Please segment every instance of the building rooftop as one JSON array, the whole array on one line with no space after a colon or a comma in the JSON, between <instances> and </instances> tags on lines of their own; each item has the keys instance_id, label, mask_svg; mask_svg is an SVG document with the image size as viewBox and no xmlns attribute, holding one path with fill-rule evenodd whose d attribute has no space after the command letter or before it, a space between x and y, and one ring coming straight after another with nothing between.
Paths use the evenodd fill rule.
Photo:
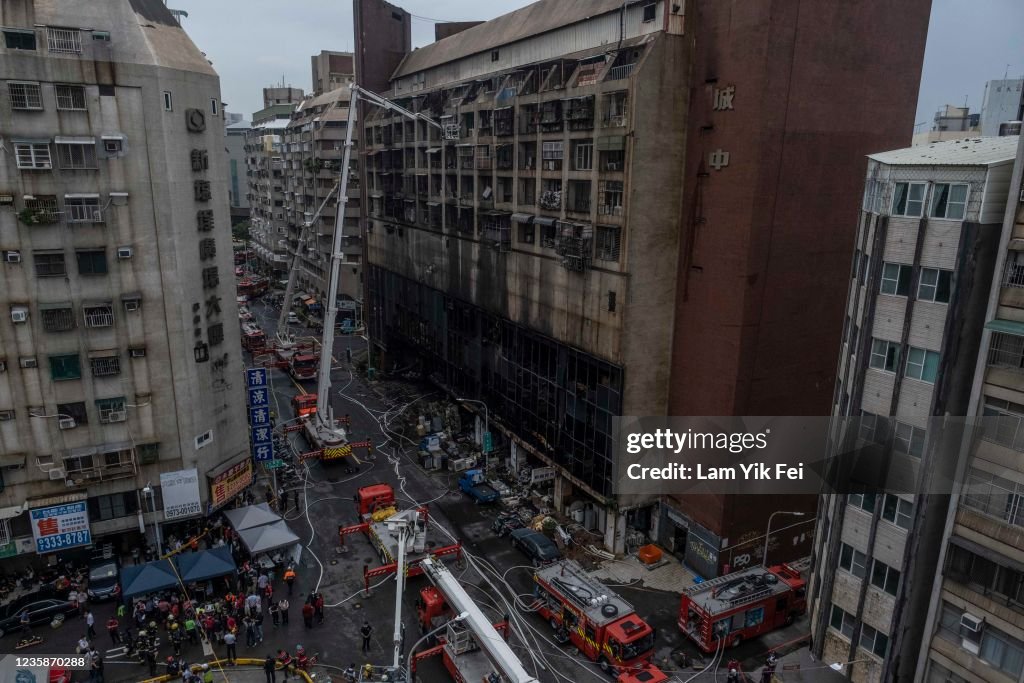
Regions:
<instances>
[{"instance_id":1,"label":"building rooftop","mask_svg":"<svg viewBox=\"0 0 1024 683\"><path fill-rule=\"evenodd\" d=\"M940 165L955 166L986 166L1009 162L1015 160L1019 136L1004 136L1000 137L975 137L963 139L942 141L868 155L870 159L888 165L934 166Z\"/></svg>"},{"instance_id":2,"label":"building rooftop","mask_svg":"<svg viewBox=\"0 0 1024 683\"><path fill-rule=\"evenodd\" d=\"M397 78L531 37L622 8L624 3L617 0L540 0L532 4L415 50L406 56L391 78ZM625 4L632 4L637 0L627 0Z\"/></svg>"}]
</instances>

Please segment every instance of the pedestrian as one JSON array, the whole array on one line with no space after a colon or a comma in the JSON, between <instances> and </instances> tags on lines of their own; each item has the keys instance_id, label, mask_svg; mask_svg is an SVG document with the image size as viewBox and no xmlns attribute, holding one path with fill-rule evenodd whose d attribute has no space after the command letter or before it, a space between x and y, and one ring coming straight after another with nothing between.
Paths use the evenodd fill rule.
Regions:
<instances>
[{"instance_id":1,"label":"pedestrian","mask_svg":"<svg viewBox=\"0 0 1024 683\"><path fill-rule=\"evenodd\" d=\"M253 620L255 629L257 643L262 643L263 639L263 626L264 616L261 609L256 614Z\"/></svg>"},{"instance_id":2,"label":"pedestrian","mask_svg":"<svg viewBox=\"0 0 1024 683\"><path fill-rule=\"evenodd\" d=\"M224 642L226 646L226 657L231 665L235 664L236 656L236 638L234 633L228 632L224 634Z\"/></svg>"},{"instance_id":3,"label":"pedestrian","mask_svg":"<svg viewBox=\"0 0 1024 683\"><path fill-rule=\"evenodd\" d=\"M210 669L209 664L204 663L202 666L203 674L202 679L203 683L214 683L214 675L212 669Z\"/></svg>"},{"instance_id":4,"label":"pedestrian","mask_svg":"<svg viewBox=\"0 0 1024 683\"><path fill-rule=\"evenodd\" d=\"M266 683L276 683L276 662L272 656L268 654L264 662L263 666L266 678Z\"/></svg>"},{"instance_id":5,"label":"pedestrian","mask_svg":"<svg viewBox=\"0 0 1024 683\"><path fill-rule=\"evenodd\" d=\"M288 587L288 592L289 596L293 595L293 589L295 581L297 577L296 573L293 566L289 565L284 573L283 578L286 583Z\"/></svg>"},{"instance_id":6,"label":"pedestrian","mask_svg":"<svg viewBox=\"0 0 1024 683\"><path fill-rule=\"evenodd\" d=\"M87 604L88 600L85 591L80 591L78 598L78 603L80 616L84 617L88 614L91 614L87 608Z\"/></svg>"},{"instance_id":7,"label":"pedestrian","mask_svg":"<svg viewBox=\"0 0 1024 683\"><path fill-rule=\"evenodd\" d=\"M324 599L322 593L317 592L315 596L314 608L318 624L323 624L324 620Z\"/></svg>"},{"instance_id":8,"label":"pedestrian","mask_svg":"<svg viewBox=\"0 0 1024 683\"><path fill-rule=\"evenodd\" d=\"M86 654L91 649L89 641L86 635L84 635L79 639L76 652L79 654Z\"/></svg>"},{"instance_id":9,"label":"pedestrian","mask_svg":"<svg viewBox=\"0 0 1024 683\"><path fill-rule=\"evenodd\" d=\"M271 616L273 628L278 628L280 621L280 609L279 604L271 600L270 604L268 609Z\"/></svg>"},{"instance_id":10,"label":"pedestrian","mask_svg":"<svg viewBox=\"0 0 1024 683\"><path fill-rule=\"evenodd\" d=\"M28 610L24 608L19 618L19 623L21 628L21 632L27 637L31 637L32 633L31 628L31 618Z\"/></svg>"},{"instance_id":11,"label":"pedestrian","mask_svg":"<svg viewBox=\"0 0 1024 683\"><path fill-rule=\"evenodd\" d=\"M104 679L104 665L103 660L99 653L95 652L92 659L90 674L90 679L94 680L98 683L103 683Z\"/></svg>"},{"instance_id":12,"label":"pedestrian","mask_svg":"<svg viewBox=\"0 0 1024 683\"><path fill-rule=\"evenodd\" d=\"M186 616L185 627L185 632L191 644L198 644L198 631L196 619L192 615Z\"/></svg>"},{"instance_id":13,"label":"pedestrian","mask_svg":"<svg viewBox=\"0 0 1024 683\"><path fill-rule=\"evenodd\" d=\"M260 592L260 593L264 593L269 582L269 578L266 573L261 571L258 576L257 581L257 586Z\"/></svg>"},{"instance_id":14,"label":"pedestrian","mask_svg":"<svg viewBox=\"0 0 1024 683\"><path fill-rule=\"evenodd\" d=\"M298 512L299 508L299 489L294 489L292 493L293 497L293 503L294 507Z\"/></svg>"},{"instance_id":15,"label":"pedestrian","mask_svg":"<svg viewBox=\"0 0 1024 683\"><path fill-rule=\"evenodd\" d=\"M95 627L95 620L91 610L87 610L85 614L85 620L87 628L87 633L89 638L95 638L96 634Z\"/></svg>"},{"instance_id":16,"label":"pedestrian","mask_svg":"<svg viewBox=\"0 0 1024 683\"><path fill-rule=\"evenodd\" d=\"M273 586L272 582L268 582L268 583L264 591L264 595L268 601L268 602L272 602L273 596Z\"/></svg>"},{"instance_id":17,"label":"pedestrian","mask_svg":"<svg viewBox=\"0 0 1024 683\"><path fill-rule=\"evenodd\" d=\"M344 671L342 675L343 679L346 683L356 683L358 677L356 667L353 661Z\"/></svg>"},{"instance_id":18,"label":"pedestrian","mask_svg":"<svg viewBox=\"0 0 1024 683\"><path fill-rule=\"evenodd\" d=\"M108 621L106 627L111 638L112 644L116 645L121 643L119 627L119 623L116 617L111 617Z\"/></svg>"},{"instance_id":19,"label":"pedestrian","mask_svg":"<svg viewBox=\"0 0 1024 683\"><path fill-rule=\"evenodd\" d=\"M281 624L284 628L288 625L289 621L289 609L290 605L289 601L284 597L278 604L281 620Z\"/></svg>"},{"instance_id":20,"label":"pedestrian","mask_svg":"<svg viewBox=\"0 0 1024 683\"><path fill-rule=\"evenodd\" d=\"M265 498L267 505L271 505L273 501L273 491L271 487L267 484L265 491Z\"/></svg>"},{"instance_id":21,"label":"pedestrian","mask_svg":"<svg viewBox=\"0 0 1024 683\"><path fill-rule=\"evenodd\" d=\"M243 623L245 628L246 638L246 647L250 648L256 645L256 631L254 619L248 616L244 618Z\"/></svg>"},{"instance_id":22,"label":"pedestrian","mask_svg":"<svg viewBox=\"0 0 1024 683\"><path fill-rule=\"evenodd\" d=\"M151 646L146 650L145 657L151 677L155 677L157 674L157 651L155 646Z\"/></svg>"},{"instance_id":23,"label":"pedestrian","mask_svg":"<svg viewBox=\"0 0 1024 683\"><path fill-rule=\"evenodd\" d=\"M362 637L362 651L364 654L369 653L371 637L373 629L368 620L365 620L360 630Z\"/></svg>"},{"instance_id":24,"label":"pedestrian","mask_svg":"<svg viewBox=\"0 0 1024 683\"><path fill-rule=\"evenodd\" d=\"M125 618L126 614L126 606L122 601L118 606L116 613L116 615L119 620Z\"/></svg>"},{"instance_id":25,"label":"pedestrian","mask_svg":"<svg viewBox=\"0 0 1024 683\"><path fill-rule=\"evenodd\" d=\"M133 564L137 566L140 562L140 552L138 546L133 547L131 555L133 560Z\"/></svg>"},{"instance_id":26,"label":"pedestrian","mask_svg":"<svg viewBox=\"0 0 1024 683\"><path fill-rule=\"evenodd\" d=\"M283 486L278 488L278 501L280 509L280 512L285 513L288 511L287 493Z\"/></svg>"},{"instance_id":27,"label":"pedestrian","mask_svg":"<svg viewBox=\"0 0 1024 683\"><path fill-rule=\"evenodd\" d=\"M302 610L302 614L304 622L306 628L312 628L313 624L314 609L312 604L307 600L303 605Z\"/></svg>"},{"instance_id":28,"label":"pedestrian","mask_svg":"<svg viewBox=\"0 0 1024 683\"><path fill-rule=\"evenodd\" d=\"M256 611L261 610L262 604L261 598L255 593L251 593L245 600L246 610L249 615L254 615Z\"/></svg>"}]
</instances>

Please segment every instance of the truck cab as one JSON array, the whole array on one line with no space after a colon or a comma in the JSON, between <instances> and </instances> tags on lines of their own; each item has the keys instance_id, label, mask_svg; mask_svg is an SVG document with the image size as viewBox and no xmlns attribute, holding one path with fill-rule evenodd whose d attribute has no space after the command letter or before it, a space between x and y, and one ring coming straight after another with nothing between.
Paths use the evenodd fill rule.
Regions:
<instances>
[{"instance_id":1,"label":"truck cab","mask_svg":"<svg viewBox=\"0 0 1024 683\"><path fill-rule=\"evenodd\" d=\"M317 373L319 357L314 354L303 354L297 353L291 356L289 364L289 373L294 380L306 380L315 378Z\"/></svg>"},{"instance_id":2,"label":"truck cab","mask_svg":"<svg viewBox=\"0 0 1024 683\"><path fill-rule=\"evenodd\" d=\"M266 338L265 334L258 326L253 323L244 323L242 326L242 344L243 348L251 353L266 347Z\"/></svg>"},{"instance_id":3,"label":"truck cab","mask_svg":"<svg viewBox=\"0 0 1024 683\"><path fill-rule=\"evenodd\" d=\"M359 515L364 518L383 510L394 510L395 504L395 496L393 488L389 485L384 483L380 483L362 487L355 493L355 498Z\"/></svg>"},{"instance_id":4,"label":"truck cab","mask_svg":"<svg viewBox=\"0 0 1024 683\"><path fill-rule=\"evenodd\" d=\"M296 418L309 418L317 413L317 394L302 393L293 397L292 402L293 411Z\"/></svg>"},{"instance_id":5,"label":"truck cab","mask_svg":"<svg viewBox=\"0 0 1024 683\"><path fill-rule=\"evenodd\" d=\"M483 470L479 469L470 469L463 472L459 481L459 486L461 490L469 495L479 504L483 504L492 503L498 499L499 495L496 490L487 483Z\"/></svg>"}]
</instances>

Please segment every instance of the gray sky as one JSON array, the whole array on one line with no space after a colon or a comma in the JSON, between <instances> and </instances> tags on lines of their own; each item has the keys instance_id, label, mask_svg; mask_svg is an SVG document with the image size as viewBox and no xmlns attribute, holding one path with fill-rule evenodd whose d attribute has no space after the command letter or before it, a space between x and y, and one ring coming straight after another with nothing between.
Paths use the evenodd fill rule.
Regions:
<instances>
[{"instance_id":1,"label":"gray sky","mask_svg":"<svg viewBox=\"0 0 1024 683\"><path fill-rule=\"evenodd\" d=\"M321 49L352 50L352 8L350 0L168 0L170 6L190 13L182 23L196 44L205 51L221 76L223 98L229 111L242 112L248 117L262 106L261 89L284 79L285 83L308 90L311 84L309 57ZM962 105L965 98L973 111L979 111L985 81L1004 77L1008 64L1010 77L1024 75L1024 3L1020 0L934 0L917 111L916 122L928 122L922 129L929 129L934 112L945 103ZM416 17L413 23L413 45L423 45L433 40L433 19L453 21L489 19L527 4L532 0L395 0Z\"/></svg>"}]
</instances>

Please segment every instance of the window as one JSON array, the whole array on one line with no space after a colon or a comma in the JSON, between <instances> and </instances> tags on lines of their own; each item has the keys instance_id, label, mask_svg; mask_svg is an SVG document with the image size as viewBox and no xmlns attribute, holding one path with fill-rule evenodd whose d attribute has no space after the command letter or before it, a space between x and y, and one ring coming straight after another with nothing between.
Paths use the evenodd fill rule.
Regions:
<instances>
[{"instance_id":1,"label":"window","mask_svg":"<svg viewBox=\"0 0 1024 683\"><path fill-rule=\"evenodd\" d=\"M642 11L642 22L653 22L656 17L656 2L651 2L643 6Z\"/></svg>"},{"instance_id":2,"label":"window","mask_svg":"<svg viewBox=\"0 0 1024 683\"><path fill-rule=\"evenodd\" d=\"M989 625L982 635L980 658L991 666L1004 672L1015 678L1019 677L1024 668L1024 642L1017 639Z\"/></svg>"},{"instance_id":3,"label":"window","mask_svg":"<svg viewBox=\"0 0 1024 683\"><path fill-rule=\"evenodd\" d=\"M152 464L157 462L159 458L159 443L151 443L147 444L140 444L136 447L136 451L138 458L140 464Z\"/></svg>"},{"instance_id":4,"label":"window","mask_svg":"<svg viewBox=\"0 0 1024 683\"><path fill-rule=\"evenodd\" d=\"M832 627L848 638L852 638L856 625L856 621L852 615L836 605L832 605L830 624Z\"/></svg>"},{"instance_id":5,"label":"window","mask_svg":"<svg viewBox=\"0 0 1024 683\"><path fill-rule=\"evenodd\" d=\"M936 379L939 361L939 354L935 352L913 347L909 347L908 352L907 361L905 371L905 376L910 378L919 380L930 383L934 383Z\"/></svg>"},{"instance_id":6,"label":"window","mask_svg":"<svg viewBox=\"0 0 1024 683\"><path fill-rule=\"evenodd\" d=\"M620 256L620 238L621 232L620 228L613 226L597 226L596 231L596 245L597 249L596 256L597 260L618 263Z\"/></svg>"},{"instance_id":7,"label":"window","mask_svg":"<svg viewBox=\"0 0 1024 683\"><path fill-rule=\"evenodd\" d=\"M79 275L97 275L108 273L106 254L105 250L81 250L83 251L76 251L78 270Z\"/></svg>"},{"instance_id":8,"label":"window","mask_svg":"<svg viewBox=\"0 0 1024 683\"><path fill-rule=\"evenodd\" d=\"M81 369L79 356L76 354L69 354L67 355L58 355L49 357L51 380L58 381L77 379L81 378Z\"/></svg>"},{"instance_id":9,"label":"window","mask_svg":"<svg viewBox=\"0 0 1024 683\"><path fill-rule=\"evenodd\" d=\"M107 424L125 421L125 397L112 398L95 400L99 416L100 423Z\"/></svg>"},{"instance_id":10,"label":"window","mask_svg":"<svg viewBox=\"0 0 1024 683\"><path fill-rule=\"evenodd\" d=\"M972 467L966 483L966 494L963 499L964 505L1012 525L1024 527L1024 484L1019 484L1009 479Z\"/></svg>"},{"instance_id":11,"label":"window","mask_svg":"<svg viewBox=\"0 0 1024 683\"><path fill-rule=\"evenodd\" d=\"M929 660L929 670L926 683L970 683L966 679L954 673L934 660Z\"/></svg>"},{"instance_id":12,"label":"window","mask_svg":"<svg viewBox=\"0 0 1024 683\"><path fill-rule=\"evenodd\" d=\"M625 150L609 150L599 152L599 158L600 170L610 172L618 172L624 170Z\"/></svg>"},{"instance_id":13,"label":"window","mask_svg":"<svg viewBox=\"0 0 1024 683\"><path fill-rule=\"evenodd\" d=\"M883 266L882 278L880 291L881 293L899 296L908 296L910 289L910 284L912 272L912 267L908 265L892 263L886 262Z\"/></svg>"},{"instance_id":14,"label":"window","mask_svg":"<svg viewBox=\"0 0 1024 683\"><path fill-rule=\"evenodd\" d=\"M867 559L865 554L856 550L851 546L845 543L841 543L841 550L839 566L862 580L866 575L867 571Z\"/></svg>"},{"instance_id":15,"label":"window","mask_svg":"<svg viewBox=\"0 0 1024 683\"><path fill-rule=\"evenodd\" d=\"M888 636L883 633L866 624L862 624L862 629L860 641L860 646L866 650L880 657L884 657L886 653L888 645Z\"/></svg>"},{"instance_id":16,"label":"window","mask_svg":"<svg viewBox=\"0 0 1024 683\"><path fill-rule=\"evenodd\" d=\"M56 146L60 168L70 170L96 169L96 152L94 143L84 144L74 144L58 143Z\"/></svg>"},{"instance_id":17,"label":"window","mask_svg":"<svg viewBox=\"0 0 1024 683\"><path fill-rule=\"evenodd\" d=\"M497 50L493 50L490 55L492 63L493 62L495 62L499 60L499 51Z\"/></svg>"},{"instance_id":18,"label":"window","mask_svg":"<svg viewBox=\"0 0 1024 683\"><path fill-rule=\"evenodd\" d=\"M126 492L92 497L88 498L89 520L104 521L121 518L137 514L139 509L138 498L134 492Z\"/></svg>"},{"instance_id":19,"label":"window","mask_svg":"<svg viewBox=\"0 0 1024 683\"><path fill-rule=\"evenodd\" d=\"M910 529L912 519L913 505L911 502L904 500L893 494L885 494L883 505L881 518L904 529Z\"/></svg>"},{"instance_id":20,"label":"window","mask_svg":"<svg viewBox=\"0 0 1024 683\"><path fill-rule=\"evenodd\" d=\"M48 39L48 48L50 52L67 53L76 53L80 54L82 52L81 39L81 32L77 29L47 27Z\"/></svg>"},{"instance_id":21,"label":"window","mask_svg":"<svg viewBox=\"0 0 1024 683\"><path fill-rule=\"evenodd\" d=\"M100 201L98 196L81 196L65 195L65 212L67 223L102 223L102 213L100 209Z\"/></svg>"},{"instance_id":22,"label":"window","mask_svg":"<svg viewBox=\"0 0 1024 683\"><path fill-rule=\"evenodd\" d=\"M868 442L880 442L884 436L884 419L871 413L862 410L858 426L858 438Z\"/></svg>"},{"instance_id":23,"label":"window","mask_svg":"<svg viewBox=\"0 0 1024 683\"><path fill-rule=\"evenodd\" d=\"M964 220L968 191L968 184L951 184L941 183L934 186L930 211L930 216L934 218L958 220Z\"/></svg>"},{"instance_id":24,"label":"window","mask_svg":"<svg viewBox=\"0 0 1024 683\"><path fill-rule=\"evenodd\" d=\"M540 239L541 246L547 248L554 248L556 241L556 228L554 224L542 224L541 228Z\"/></svg>"},{"instance_id":25,"label":"window","mask_svg":"<svg viewBox=\"0 0 1024 683\"><path fill-rule=\"evenodd\" d=\"M607 310L610 312L615 312L616 308L616 292L609 289L607 296Z\"/></svg>"},{"instance_id":26,"label":"window","mask_svg":"<svg viewBox=\"0 0 1024 683\"><path fill-rule=\"evenodd\" d=\"M925 437L925 430L908 424L896 421L894 441L894 448L900 452L920 458L923 454Z\"/></svg>"},{"instance_id":27,"label":"window","mask_svg":"<svg viewBox=\"0 0 1024 683\"><path fill-rule=\"evenodd\" d=\"M12 109L19 110L42 110L43 107L40 84L35 82L18 82L12 81L8 83L8 92Z\"/></svg>"},{"instance_id":28,"label":"window","mask_svg":"<svg viewBox=\"0 0 1024 683\"><path fill-rule=\"evenodd\" d=\"M1024 451L1024 405L985 396L983 410L983 439L1020 451Z\"/></svg>"},{"instance_id":29,"label":"window","mask_svg":"<svg viewBox=\"0 0 1024 683\"><path fill-rule=\"evenodd\" d=\"M115 376L120 374L120 359L118 354L114 354L94 357L90 357L91 370L93 377L102 377Z\"/></svg>"},{"instance_id":30,"label":"window","mask_svg":"<svg viewBox=\"0 0 1024 683\"><path fill-rule=\"evenodd\" d=\"M535 240L535 227L532 221L528 221L519 223L519 242L526 244L533 244Z\"/></svg>"},{"instance_id":31,"label":"window","mask_svg":"<svg viewBox=\"0 0 1024 683\"><path fill-rule=\"evenodd\" d=\"M593 150L594 146L592 142L575 142L573 148L573 170L592 170L593 166Z\"/></svg>"},{"instance_id":32,"label":"window","mask_svg":"<svg viewBox=\"0 0 1024 683\"><path fill-rule=\"evenodd\" d=\"M866 212L880 213L881 200L884 187L884 182L873 179L866 180L866 188L863 200L862 209Z\"/></svg>"},{"instance_id":33,"label":"window","mask_svg":"<svg viewBox=\"0 0 1024 683\"><path fill-rule=\"evenodd\" d=\"M987 365L1018 371L1024 370L1024 337L1000 332L994 332L991 337L987 361Z\"/></svg>"},{"instance_id":34,"label":"window","mask_svg":"<svg viewBox=\"0 0 1024 683\"><path fill-rule=\"evenodd\" d=\"M35 195L33 199L25 200L25 207L32 215L32 224L49 224L56 223L58 219L58 208L56 195Z\"/></svg>"},{"instance_id":35,"label":"window","mask_svg":"<svg viewBox=\"0 0 1024 683\"><path fill-rule=\"evenodd\" d=\"M172 100L172 93L169 91L162 91L163 105L164 111L173 111Z\"/></svg>"},{"instance_id":36,"label":"window","mask_svg":"<svg viewBox=\"0 0 1024 683\"><path fill-rule=\"evenodd\" d=\"M70 305L53 307L42 308L41 313L42 322L44 331L49 332L59 332L72 330L75 326L74 313L73 309Z\"/></svg>"},{"instance_id":37,"label":"window","mask_svg":"<svg viewBox=\"0 0 1024 683\"><path fill-rule=\"evenodd\" d=\"M979 592L989 595L995 594L1005 599L999 602L1024 608L1024 572L997 563L954 544L950 544L945 573L951 579L974 588Z\"/></svg>"},{"instance_id":38,"label":"window","mask_svg":"<svg viewBox=\"0 0 1024 683\"><path fill-rule=\"evenodd\" d=\"M57 107L58 110L69 110L82 111L86 110L86 102L85 87L81 85L63 85L57 84L55 88Z\"/></svg>"},{"instance_id":39,"label":"window","mask_svg":"<svg viewBox=\"0 0 1024 683\"><path fill-rule=\"evenodd\" d=\"M871 584L894 596L896 595L900 577L899 571L878 560L874 560L872 569Z\"/></svg>"},{"instance_id":40,"label":"window","mask_svg":"<svg viewBox=\"0 0 1024 683\"><path fill-rule=\"evenodd\" d=\"M18 169L29 169L44 170L52 168L52 162L48 143L15 143L14 146L17 165Z\"/></svg>"},{"instance_id":41,"label":"window","mask_svg":"<svg viewBox=\"0 0 1024 683\"><path fill-rule=\"evenodd\" d=\"M77 425L83 425L88 424L88 418L85 402L74 402L76 403L57 404L57 412L60 418L64 418L69 417L74 419Z\"/></svg>"},{"instance_id":42,"label":"window","mask_svg":"<svg viewBox=\"0 0 1024 683\"><path fill-rule=\"evenodd\" d=\"M83 311L86 327L94 328L107 327L113 326L114 320L112 304L106 303L99 305L89 305L83 306Z\"/></svg>"},{"instance_id":43,"label":"window","mask_svg":"<svg viewBox=\"0 0 1024 683\"><path fill-rule=\"evenodd\" d=\"M909 183L896 183L893 199L891 212L893 216L916 217L921 217L923 208L926 183Z\"/></svg>"},{"instance_id":44,"label":"window","mask_svg":"<svg viewBox=\"0 0 1024 683\"><path fill-rule=\"evenodd\" d=\"M866 511L870 513L874 512L876 501L876 494L872 492L868 492L865 486L855 482L851 484L851 492L848 496L847 501L850 505Z\"/></svg>"},{"instance_id":45,"label":"window","mask_svg":"<svg viewBox=\"0 0 1024 683\"><path fill-rule=\"evenodd\" d=\"M66 271L65 256L63 252L48 252L34 252L33 256L35 267L37 277L58 277L66 275Z\"/></svg>"},{"instance_id":46,"label":"window","mask_svg":"<svg viewBox=\"0 0 1024 683\"><path fill-rule=\"evenodd\" d=\"M952 271L930 268L921 268L920 279L918 294L918 298L923 301L943 303L949 303L950 298Z\"/></svg>"},{"instance_id":47,"label":"window","mask_svg":"<svg viewBox=\"0 0 1024 683\"><path fill-rule=\"evenodd\" d=\"M623 181L601 181L599 188L599 202L598 213L604 215L622 215L623 211Z\"/></svg>"},{"instance_id":48,"label":"window","mask_svg":"<svg viewBox=\"0 0 1024 683\"><path fill-rule=\"evenodd\" d=\"M80 474L88 472L94 468L93 455L84 455L78 456L67 457L63 459L64 467L68 474Z\"/></svg>"},{"instance_id":49,"label":"window","mask_svg":"<svg viewBox=\"0 0 1024 683\"><path fill-rule=\"evenodd\" d=\"M211 98L210 103L211 108L211 112L213 116L217 116L219 111L219 101L215 98Z\"/></svg>"},{"instance_id":50,"label":"window","mask_svg":"<svg viewBox=\"0 0 1024 683\"><path fill-rule=\"evenodd\" d=\"M878 339L873 339L870 360L870 367L888 372L895 372L899 362L900 349L900 345L896 342Z\"/></svg>"},{"instance_id":51,"label":"window","mask_svg":"<svg viewBox=\"0 0 1024 683\"><path fill-rule=\"evenodd\" d=\"M562 162L564 153L563 142L559 141L546 141L542 143L542 170L560 170L562 166Z\"/></svg>"},{"instance_id":52,"label":"window","mask_svg":"<svg viewBox=\"0 0 1024 683\"><path fill-rule=\"evenodd\" d=\"M6 49L36 50L36 35L34 31L28 30L4 29L3 31Z\"/></svg>"}]
</instances>

